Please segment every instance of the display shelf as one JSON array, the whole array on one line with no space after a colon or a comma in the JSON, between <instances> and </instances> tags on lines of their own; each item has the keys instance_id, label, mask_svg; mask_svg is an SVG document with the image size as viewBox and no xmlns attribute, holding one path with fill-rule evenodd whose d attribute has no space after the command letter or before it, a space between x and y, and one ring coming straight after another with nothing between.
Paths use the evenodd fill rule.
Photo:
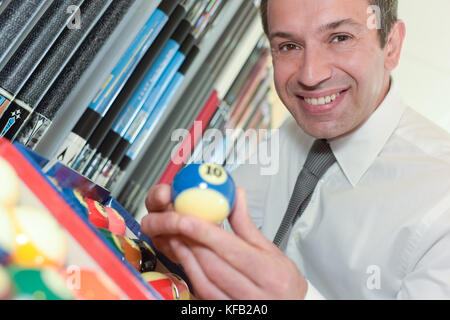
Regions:
<instances>
[{"instance_id":1,"label":"display shelf","mask_svg":"<svg viewBox=\"0 0 450 320\"><path fill-rule=\"evenodd\" d=\"M156 132L166 131L164 124L172 121L170 116L175 112L179 113L179 107L180 103L188 104L194 106L189 102L189 98L193 93L192 84L199 83L199 75L204 73L203 69L207 64L211 64L210 60L210 56L224 51L224 49L220 49L221 36L230 32L230 25L233 25L240 9L242 10L243 0L224 0L226 1L220 14L215 20L199 45L199 53L186 74L182 84L172 98L165 112L160 118L153 131ZM126 185L133 179L134 173L140 171L140 165L146 161L145 151L150 149L151 144L158 139L157 134L153 134L147 140L140 155L130 164L128 168L115 188L112 192L114 196L118 197Z\"/></svg>"},{"instance_id":2,"label":"display shelf","mask_svg":"<svg viewBox=\"0 0 450 320\"><path fill-rule=\"evenodd\" d=\"M75 124L91 101L95 96L99 88L119 60L148 18L161 1L159 0L135 0L135 2L109 38L98 53L93 61L61 107L46 135L45 139L37 146L36 151L40 154L49 159L54 156L58 148L66 138Z\"/></svg>"},{"instance_id":3,"label":"display shelf","mask_svg":"<svg viewBox=\"0 0 450 320\"><path fill-rule=\"evenodd\" d=\"M47 209L65 231L68 239L68 252L66 266L75 266L80 268L89 267L100 270L109 277L120 290L122 299L161 299L160 294L140 276L138 272L127 262L121 259L121 255L101 234L90 222L86 215L73 205L64 190L68 188L75 188L84 196L98 201L115 209L124 218L127 228L127 236L144 241L153 248L152 241L140 231L139 225L109 194L106 190L102 189L70 169L58 164L52 165L49 161L19 144L13 145L6 140L0 139L0 157L6 160L12 165L20 179L22 186L20 204ZM185 277L181 269L164 257L160 256L159 267L155 271L176 273L180 276Z\"/></svg>"},{"instance_id":4,"label":"display shelf","mask_svg":"<svg viewBox=\"0 0 450 320\"><path fill-rule=\"evenodd\" d=\"M186 129L190 127L211 93L214 89L214 85L222 72L226 69L229 59L239 44L246 41L249 34L249 28L254 22L257 17L257 11L252 2L243 2L233 18L233 22L219 40L211 53L204 62L201 69L189 84L186 94L177 104L175 108L178 111L170 113L151 143L147 147L147 152L144 153L139 163L133 170L129 177L125 180L127 184L133 183L133 180L137 181L136 188L141 189L136 199L136 203L142 204L144 191L157 182L168 163L170 157L171 151L177 142L171 141L170 133L177 129L183 128ZM121 193L115 190L114 194Z\"/></svg>"}]
</instances>

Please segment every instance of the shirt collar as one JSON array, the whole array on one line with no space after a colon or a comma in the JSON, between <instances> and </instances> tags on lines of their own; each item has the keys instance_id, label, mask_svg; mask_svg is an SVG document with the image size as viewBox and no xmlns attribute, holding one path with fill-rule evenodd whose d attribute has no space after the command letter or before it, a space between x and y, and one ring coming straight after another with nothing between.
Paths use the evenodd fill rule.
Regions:
<instances>
[{"instance_id":1,"label":"shirt collar","mask_svg":"<svg viewBox=\"0 0 450 320\"><path fill-rule=\"evenodd\" d=\"M348 135L330 142L330 145L340 167L351 184L355 186L372 164L385 145L399 123L401 117L406 107L402 102L391 78L391 86L389 91L382 103L362 126L352 133Z\"/></svg>"}]
</instances>

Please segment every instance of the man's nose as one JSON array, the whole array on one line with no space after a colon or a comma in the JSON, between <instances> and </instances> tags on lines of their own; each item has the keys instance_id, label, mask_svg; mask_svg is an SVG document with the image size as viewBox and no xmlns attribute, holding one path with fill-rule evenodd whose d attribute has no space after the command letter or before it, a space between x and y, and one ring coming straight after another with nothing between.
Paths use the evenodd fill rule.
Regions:
<instances>
[{"instance_id":1,"label":"man's nose","mask_svg":"<svg viewBox=\"0 0 450 320\"><path fill-rule=\"evenodd\" d=\"M298 83L303 87L309 88L313 88L318 86L325 81L332 77L332 71L330 58L320 47L314 46L310 46L305 49L303 57L302 62L299 67L297 78Z\"/></svg>"}]
</instances>

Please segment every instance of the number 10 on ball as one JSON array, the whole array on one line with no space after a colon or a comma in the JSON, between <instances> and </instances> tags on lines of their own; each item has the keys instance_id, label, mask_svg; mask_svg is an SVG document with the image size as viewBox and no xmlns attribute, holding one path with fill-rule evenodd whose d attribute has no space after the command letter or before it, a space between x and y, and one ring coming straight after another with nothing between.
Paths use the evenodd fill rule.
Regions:
<instances>
[{"instance_id":1,"label":"number 10 on ball","mask_svg":"<svg viewBox=\"0 0 450 320\"><path fill-rule=\"evenodd\" d=\"M235 184L229 173L220 165L208 163L202 164L190 164L185 167L176 175L172 184L172 200L176 212L183 215L192 215L214 223L219 224L225 220L233 208L235 199Z\"/></svg>"}]
</instances>

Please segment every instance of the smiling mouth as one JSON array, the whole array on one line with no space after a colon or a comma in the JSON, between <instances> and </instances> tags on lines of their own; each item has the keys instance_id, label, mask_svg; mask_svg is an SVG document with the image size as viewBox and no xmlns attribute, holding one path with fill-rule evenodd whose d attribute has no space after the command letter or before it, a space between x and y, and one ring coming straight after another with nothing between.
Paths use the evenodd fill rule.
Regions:
<instances>
[{"instance_id":1,"label":"smiling mouth","mask_svg":"<svg viewBox=\"0 0 450 320\"><path fill-rule=\"evenodd\" d=\"M307 103L313 106L318 106L325 105L331 103L337 99L341 94L345 93L348 89L346 89L339 92L330 95L319 97L309 98L311 97L298 96L302 99Z\"/></svg>"}]
</instances>

